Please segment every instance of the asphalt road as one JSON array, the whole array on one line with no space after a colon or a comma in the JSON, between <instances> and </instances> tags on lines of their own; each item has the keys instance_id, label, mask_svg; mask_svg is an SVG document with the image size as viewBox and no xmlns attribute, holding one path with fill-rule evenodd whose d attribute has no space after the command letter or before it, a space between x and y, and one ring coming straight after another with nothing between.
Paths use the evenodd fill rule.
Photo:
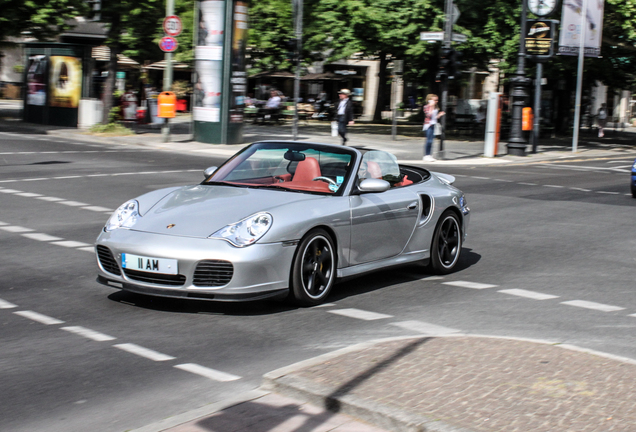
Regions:
<instances>
[{"instance_id":1,"label":"asphalt road","mask_svg":"<svg viewBox=\"0 0 636 432\"><path fill-rule=\"evenodd\" d=\"M605 158L497 167L443 167L443 171L458 176L455 185L466 192L473 216L459 271L443 278L431 277L421 267L411 266L340 282L325 307L299 309L275 302L228 304L160 299L123 293L95 283L95 257L91 246L111 211L129 198L160 187L200 182L204 168L222 161L206 156L155 151L145 148L72 141L44 136L0 133L0 377L0 431L125 431L257 388L264 372L356 343L384 337L415 334L430 330L546 339L636 358L636 324L634 208L636 204L629 191L629 170L636 152Z\"/></svg>"}]
</instances>

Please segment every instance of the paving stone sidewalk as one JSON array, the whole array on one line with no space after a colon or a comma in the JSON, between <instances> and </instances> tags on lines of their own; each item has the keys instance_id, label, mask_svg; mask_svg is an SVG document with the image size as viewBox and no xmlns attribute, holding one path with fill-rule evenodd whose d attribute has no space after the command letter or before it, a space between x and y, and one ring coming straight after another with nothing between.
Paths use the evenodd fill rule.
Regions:
<instances>
[{"instance_id":1,"label":"paving stone sidewalk","mask_svg":"<svg viewBox=\"0 0 636 432\"><path fill-rule=\"evenodd\" d=\"M265 376L266 388L361 418L392 431L556 432L573 431L579 432L636 431L636 361L591 352L564 345L498 338L465 336L404 338L373 344L365 344L271 373Z\"/></svg>"},{"instance_id":2,"label":"paving stone sidewalk","mask_svg":"<svg viewBox=\"0 0 636 432\"><path fill-rule=\"evenodd\" d=\"M636 361L567 345L550 342L457 334L449 336L402 337L360 344L314 358L268 373L256 395L207 413L185 413L182 418L144 427L134 432L228 432L239 431L262 432L403 432L636 432Z\"/></svg>"}]
</instances>

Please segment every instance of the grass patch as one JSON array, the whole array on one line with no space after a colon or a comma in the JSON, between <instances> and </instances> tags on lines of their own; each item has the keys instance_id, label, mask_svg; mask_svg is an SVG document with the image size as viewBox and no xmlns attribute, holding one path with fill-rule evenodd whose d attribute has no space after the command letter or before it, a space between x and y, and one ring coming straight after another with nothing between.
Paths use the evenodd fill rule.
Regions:
<instances>
[{"instance_id":1,"label":"grass patch","mask_svg":"<svg viewBox=\"0 0 636 432\"><path fill-rule=\"evenodd\" d=\"M93 126L89 129L88 133L92 135L109 136L123 136L134 135L134 132L124 126L117 123L110 123L105 125L99 124Z\"/></svg>"}]
</instances>

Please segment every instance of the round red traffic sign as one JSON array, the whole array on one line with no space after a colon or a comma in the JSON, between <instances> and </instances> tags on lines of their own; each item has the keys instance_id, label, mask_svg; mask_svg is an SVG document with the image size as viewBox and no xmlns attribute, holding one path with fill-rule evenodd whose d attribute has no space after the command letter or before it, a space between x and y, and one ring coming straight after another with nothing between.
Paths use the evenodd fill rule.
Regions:
<instances>
[{"instance_id":1,"label":"round red traffic sign","mask_svg":"<svg viewBox=\"0 0 636 432\"><path fill-rule=\"evenodd\" d=\"M176 38L168 36L162 38L159 43L159 46L163 52L173 52L177 49L178 45Z\"/></svg>"},{"instance_id":2,"label":"round red traffic sign","mask_svg":"<svg viewBox=\"0 0 636 432\"><path fill-rule=\"evenodd\" d=\"M182 22L178 16L173 15L171 16L167 16L164 20L163 25L163 29L166 34L170 36L177 36L181 33L182 29Z\"/></svg>"}]
</instances>

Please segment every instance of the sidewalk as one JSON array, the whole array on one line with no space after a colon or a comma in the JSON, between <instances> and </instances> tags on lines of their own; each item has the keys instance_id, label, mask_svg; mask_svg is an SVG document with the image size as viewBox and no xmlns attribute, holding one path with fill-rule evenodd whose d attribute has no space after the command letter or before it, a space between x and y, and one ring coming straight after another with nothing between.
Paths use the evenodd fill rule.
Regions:
<instances>
[{"instance_id":1,"label":"sidewalk","mask_svg":"<svg viewBox=\"0 0 636 432\"><path fill-rule=\"evenodd\" d=\"M632 432L636 429L636 386L636 361L590 351L568 345L549 342L455 334L451 335L396 338L360 344L302 362L265 374L262 389L251 393L241 401L234 401L216 410L212 406L205 415L200 410L139 429L133 432L222 432L243 431L266 432L334 431L343 432L424 432L604 432L609 431Z\"/></svg>"},{"instance_id":2,"label":"sidewalk","mask_svg":"<svg viewBox=\"0 0 636 432\"><path fill-rule=\"evenodd\" d=\"M629 128L622 131L607 130L605 138L597 138L589 131L585 130L581 133L576 152L572 151L572 137L542 138L535 154L530 153L533 148L528 144L526 156L510 156L506 154L506 142L499 143L497 156L493 158L483 157L484 141L480 137L474 136L449 137L444 143L444 152L439 152L439 139L434 140L437 162L422 162L424 139L419 125L398 125L395 141L391 135L391 125L365 124L349 126L349 145L384 150L395 154L401 163L431 167L450 165L493 165L539 163L549 161L587 157L615 157L623 154L632 155L636 149L636 128ZM170 143L162 142L161 125L133 125L134 136L95 136L74 128L65 128L24 123L20 121L8 119L0 120L0 131L22 133L48 134L71 139L125 145L133 145L154 148L158 150L229 157L249 143L262 140L293 140L291 125L262 125L244 124L244 144L225 145L200 143L192 140L192 128L189 115L181 115L172 121ZM340 137L332 137L330 123L313 121L300 124L297 140L301 141L340 144Z\"/></svg>"}]
</instances>

